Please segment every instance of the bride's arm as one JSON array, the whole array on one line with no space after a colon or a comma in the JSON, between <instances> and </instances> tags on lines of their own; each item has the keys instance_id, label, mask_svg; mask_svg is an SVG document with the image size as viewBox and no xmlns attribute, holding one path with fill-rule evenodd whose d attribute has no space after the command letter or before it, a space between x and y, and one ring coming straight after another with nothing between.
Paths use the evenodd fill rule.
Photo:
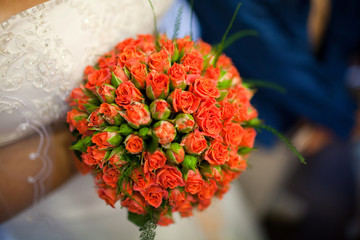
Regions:
<instances>
[{"instance_id":1,"label":"bride's arm","mask_svg":"<svg viewBox=\"0 0 360 240\"><path fill-rule=\"evenodd\" d=\"M13 15L32 7L44 2L48 1L46 0L0 0L0 23L8 19L9 18Z\"/></svg>"},{"instance_id":2,"label":"bride's arm","mask_svg":"<svg viewBox=\"0 0 360 240\"><path fill-rule=\"evenodd\" d=\"M28 157L30 153L36 151L40 139L38 135L34 135L17 142L0 148L0 223L5 221L12 217L32 204L34 195L34 185L28 181L28 177L34 176L40 171L43 166L43 162L38 158L32 160ZM64 181L70 178L76 171L72 152L68 150L71 139L71 135L65 127L54 131L51 137L51 145L48 153L50 157L53 168L45 182L46 193L61 185Z\"/></svg>"}]
</instances>

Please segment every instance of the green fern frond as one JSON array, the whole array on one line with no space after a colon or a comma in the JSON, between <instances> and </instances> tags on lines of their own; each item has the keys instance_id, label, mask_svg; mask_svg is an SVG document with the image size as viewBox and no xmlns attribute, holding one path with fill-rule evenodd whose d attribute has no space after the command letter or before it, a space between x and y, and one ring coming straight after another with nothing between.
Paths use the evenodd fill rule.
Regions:
<instances>
[{"instance_id":1,"label":"green fern frond","mask_svg":"<svg viewBox=\"0 0 360 240\"><path fill-rule=\"evenodd\" d=\"M223 51L224 47L224 44L228 34L235 20L240 7L242 5L241 1L237 6L237 7L233 15L228 27L225 32L223 36L221 41L216 50L215 56L214 65L216 64L219 57Z\"/></svg>"},{"instance_id":2,"label":"green fern frond","mask_svg":"<svg viewBox=\"0 0 360 240\"><path fill-rule=\"evenodd\" d=\"M268 131L275 135L298 157L301 163L306 164L307 164L305 159L304 158L301 154L291 142L288 138L287 138L281 133L275 129L271 127L264 124L258 124L253 126L255 128L263 129Z\"/></svg>"},{"instance_id":3,"label":"green fern frond","mask_svg":"<svg viewBox=\"0 0 360 240\"><path fill-rule=\"evenodd\" d=\"M178 35L180 29L182 17L183 11L183 6L181 6L178 10L175 22L174 29L174 33L172 38L175 39L179 36Z\"/></svg>"},{"instance_id":4,"label":"green fern frond","mask_svg":"<svg viewBox=\"0 0 360 240\"><path fill-rule=\"evenodd\" d=\"M285 88L277 84L265 81L254 79L243 79L243 84L248 87L263 87L275 90L279 92L284 94L287 92Z\"/></svg>"},{"instance_id":5,"label":"green fern frond","mask_svg":"<svg viewBox=\"0 0 360 240\"><path fill-rule=\"evenodd\" d=\"M155 223L154 219L149 219L145 224L145 225L139 228L140 232L140 240L153 240L155 239L156 231L155 231L157 226L156 221Z\"/></svg>"}]
</instances>

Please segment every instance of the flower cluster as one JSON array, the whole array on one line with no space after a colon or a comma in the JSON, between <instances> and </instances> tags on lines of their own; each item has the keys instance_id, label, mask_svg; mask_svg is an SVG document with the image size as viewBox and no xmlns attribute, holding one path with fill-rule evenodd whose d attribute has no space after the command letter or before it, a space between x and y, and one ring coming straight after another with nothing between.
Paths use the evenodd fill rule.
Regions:
<instances>
[{"instance_id":1,"label":"flower cluster","mask_svg":"<svg viewBox=\"0 0 360 240\"><path fill-rule=\"evenodd\" d=\"M156 38L152 35L139 35L137 39L129 38L119 43L110 51L99 58L95 66L89 66L85 69L83 85L73 90L69 98L72 109L68 112L67 119L70 130L78 139L71 148L78 152L82 162L93 173L98 194L109 205L114 207L118 201L133 214L144 216L156 216L159 225L167 225L173 222L171 213L179 212L182 217L191 216L193 209L203 210L209 206L214 196L221 198L228 190L231 182L247 168L246 157L253 147L256 131L246 124L257 117L257 111L249 104L253 93L242 84L241 77L229 58L223 54L216 60L214 48L202 41L193 42L189 37L173 40L163 36Z\"/></svg>"}]
</instances>

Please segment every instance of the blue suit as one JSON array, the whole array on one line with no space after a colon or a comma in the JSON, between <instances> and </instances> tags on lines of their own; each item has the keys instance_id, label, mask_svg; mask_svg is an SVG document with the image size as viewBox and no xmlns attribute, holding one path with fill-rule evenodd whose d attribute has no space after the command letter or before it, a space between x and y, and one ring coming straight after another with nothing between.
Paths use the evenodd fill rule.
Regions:
<instances>
[{"instance_id":1,"label":"blue suit","mask_svg":"<svg viewBox=\"0 0 360 240\"><path fill-rule=\"evenodd\" d=\"M232 58L242 77L272 82L285 88L287 93L283 94L270 89L259 88L252 102L259 112L260 117L267 124L276 128L281 131L286 131L300 118L304 118L332 129L339 136L347 138L354 123L355 102L348 90L345 79L347 66L351 56L359 45L360 39L360 0L349 0L345 1L337 0L332 1L333 10L327 32L323 43L323 47L318 58L312 53L307 34L307 20L310 4L305 0L244 0L230 34L245 29L253 29L258 31L259 37L250 36L240 39L224 52ZM219 43L227 27L238 3L236 0L194 0L194 10L202 27L202 38L206 41L212 43ZM271 143L273 139L270 134L263 132L258 139L263 143Z\"/></svg>"}]
</instances>

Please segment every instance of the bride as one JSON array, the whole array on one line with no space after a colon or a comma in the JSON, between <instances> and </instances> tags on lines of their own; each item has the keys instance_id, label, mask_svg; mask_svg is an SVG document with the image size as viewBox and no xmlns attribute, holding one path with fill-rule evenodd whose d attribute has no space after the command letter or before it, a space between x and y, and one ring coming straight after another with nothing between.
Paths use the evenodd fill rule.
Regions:
<instances>
[{"instance_id":1,"label":"bride","mask_svg":"<svg viewBox=\"0 0 360 240\"><path fill-rule=\"evenodd\" d=\"M79 84L85 66L94 63L98 55L103 53L120 41L128 37L134 37L139 33L151 33L153 29L153 15L147 0L73 0L20 0L8 1L0 1L0 168L0 239L136 239L138 235L137 227L126 219L127 211L119 206L115 210L107 206L96 196L91 176L74 175L76 171L73 155L68 149L72 138L64 125L64 115L67 109L65 100L70 91ZM158 227L157 232L157 239L238 239L242 236L247 239L260 239L240 190L234 186L222 202L215 202L211 208L188 219L175 218L176 223L169 227ZM156 15L160 18L171 5L172 0L153 0ZM180 3L176 2L175 6L171 7L163 22L172 24Z\"/></svg>"}]
</instances>

